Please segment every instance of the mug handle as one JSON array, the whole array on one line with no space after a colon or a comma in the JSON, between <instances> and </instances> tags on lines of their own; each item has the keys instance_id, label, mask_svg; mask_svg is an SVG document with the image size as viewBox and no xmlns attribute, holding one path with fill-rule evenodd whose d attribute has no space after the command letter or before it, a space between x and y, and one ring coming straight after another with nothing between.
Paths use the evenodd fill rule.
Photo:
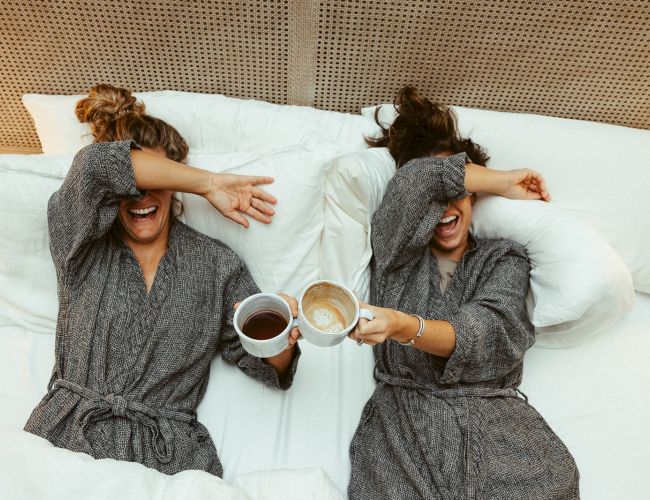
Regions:
<instances>
[{"instance_id":1,"label":"mug handle","mask_svg":"<svg viewBox=\"0 0 650 500\"><path fill-rule=\"evenodd\" d=\"M368 309L362 308L361 308L359 312L359 318L364 318L370 321L374 319L375 317L374 313Z\"/></svg>"}]
</instances>

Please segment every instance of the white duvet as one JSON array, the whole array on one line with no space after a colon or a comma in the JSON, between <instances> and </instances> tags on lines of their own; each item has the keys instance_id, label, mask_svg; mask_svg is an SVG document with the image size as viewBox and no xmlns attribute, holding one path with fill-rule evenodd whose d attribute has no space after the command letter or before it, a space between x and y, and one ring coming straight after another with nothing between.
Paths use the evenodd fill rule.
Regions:
<instances>
[{"instance_id":1,"label":"white duvet","mask_svg":"<svg viewBox=\"0 0 650 500\"><path fill-rule=\"evenodd\" d=\"M0 491L3 499L22 500L73 499L168 500L192 499L248 500L263 499L269 500L342 499L341 494L322 469L278 470L238 475L230 484L215 476L199 471L185 471L169 477L139 464L116 461L111 459L95 460L87 454L71 452L53 446L46 440L15 428L2 426L0 432L3 450L0 454Z\"/></svg>"}]
</instances>

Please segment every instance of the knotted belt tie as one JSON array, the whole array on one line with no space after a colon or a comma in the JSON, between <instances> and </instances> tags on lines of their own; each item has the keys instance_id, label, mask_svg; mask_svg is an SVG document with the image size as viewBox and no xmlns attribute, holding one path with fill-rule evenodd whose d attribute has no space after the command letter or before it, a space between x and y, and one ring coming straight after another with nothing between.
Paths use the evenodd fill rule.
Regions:
<instances>
[{"instance_id":1,"label":"knotted belt tie","mask_svg":"<svg viewBox=\"0 0 650 500\"><path fill-rule=\"evenodd\" d=\"M152 408L140 402L126 399L121 395L109 394L104 396L97 392L88 388L63 379L58 379L53 383L52 390L63 388L77 394L86 400L90 407L81 414L81 425L84 436L87 426L91 423L115 417L123 417L143 425L151 432L154 452L157 459L160 463L168 463L172 460L174 452L174 436L169 419L190 424L195 420L194 416L189 414L164 408Z\"/></svg>"},{"instance_id":2,"label":"knotted belt tie","mask_svg":"<svg viewBox=\"0 0 650 500\"><path fill-rule=\"evenodd\" d=\"M375 367L374 374L376 380L390 386L410 389L423 390L438 398L443 399L471 396L486 397L511 397L518 398L520 395L527 403L528 397L516 388L498 388L484 387L458 386L442 387L431 384L423 383L412 380L397 377L384 372Z\"/></svg>"}]
</instances>

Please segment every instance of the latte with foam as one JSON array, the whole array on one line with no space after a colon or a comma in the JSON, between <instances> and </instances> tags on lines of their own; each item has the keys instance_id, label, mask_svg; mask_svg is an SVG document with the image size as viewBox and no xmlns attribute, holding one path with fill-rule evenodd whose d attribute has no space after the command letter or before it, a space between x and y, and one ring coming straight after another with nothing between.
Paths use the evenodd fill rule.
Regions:
<instances>
[{"instance_id":1,"label":"latte with foam","mask_svg":"<svg viewBox=\"0 0 650 500\"><path fill-rule=\"evenodd\" d=\"M302 299L302 307L304 315L307 320L313 327L322 332L336 334L345 330L355 321L356 311L356 300L344 289L329 283L320 282L310 287L305 293Z\"/></svg>"}]
</instances>

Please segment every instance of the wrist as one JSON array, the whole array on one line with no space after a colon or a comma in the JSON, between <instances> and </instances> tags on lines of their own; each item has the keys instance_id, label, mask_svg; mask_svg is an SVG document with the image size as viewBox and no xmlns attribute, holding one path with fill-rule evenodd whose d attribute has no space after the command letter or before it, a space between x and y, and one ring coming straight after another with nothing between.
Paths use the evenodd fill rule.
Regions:
<instances>
[{"instance_id":1,"label":"wrist","mask_svg":"<svg viewBox=\"0 0 650 500\"><path fill-rule=\"evenodd\" d=\"M511 178L511 173L508 171L494 171L497 175L495 185L495 190L494 194L501 196L505 196L512 183Z\"/></svg>"},{"instance_id":2,"label":"wrist","mask_svg":"<svg viewBox=\"0 0 650 500\"><path fill-rule=\"evenodd\" d=\"M417 333L419 325L419 322L417 318L409 314L399 312L399 325L395 333L392 337L399 342L408 342L413 339L414 339Z\"/></svg>"},{"instance_id":3,"label":"wrist","mask_svg":"<svg viewBox=\"0 0 650 500\"><path fill-rule=\"evenodd\" d=\"M287 359L291 359L293 352L295 349L296 344L292 344L294 345L290 345L278 354L264 359L270 362L281 362Z\"/></svg>"},{"instance_id":4,"label":"wrist","mask_svg":"<svg viewBox=\"0 0 650 500\"><path fill-rule=\"evenodd\" d=\"M466 190L471 193L477 193L481 192L503 196L507 191L510 185L510 173L507 171L493 170L486 167L470 163L466 164L465 185Z\"/></svg>"},{"instance_id":5,"label":"wrist","mask_svg":"<svg viewBox=\"0 0 650 500\"><path fill-rule=\"evenodd\" d=\"M204 197L212 193L217 192L220 188L220 181L219 174L207 171L205 171L206 175L203 180L202 187L202 193L197 193Z\"/></svg>"}]
</instances>

